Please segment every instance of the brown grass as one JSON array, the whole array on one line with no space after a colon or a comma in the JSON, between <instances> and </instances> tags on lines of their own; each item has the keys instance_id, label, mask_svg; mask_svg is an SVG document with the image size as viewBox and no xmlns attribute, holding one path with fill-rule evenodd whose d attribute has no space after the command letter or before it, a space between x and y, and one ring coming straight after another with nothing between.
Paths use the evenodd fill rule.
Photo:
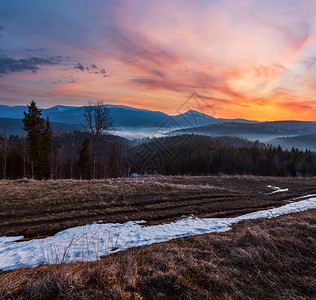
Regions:
<instances>
[{"instance_id":1,"label":"brown grass","mask_svg":"<svg viewBox=\"0 0 316 300\"><path fill-rule=\"evenodd\" d=\"M146 220L150 224L166 222L177 219L184 215L193 214L200 217L230 217L244 214L254 211L285 204L286 200L307 194L316 193L316 180L312 178L288 178L237 176L205 177L195 177L177 176L159 177L124 178L89 181L68 180L60 181L34 181L30 180L0 181L0 235L23 235L27 238L41 237L52 235L61 230L99 220L106 222L124 222L130 220ZM289 192L272 194L271 189L266 187L270 184L284 188L289 188Z\"/></svg>"},{"instance_id":2,"label":"brown grass","mask_svg":"<svg viewBox=\"0 0 316 300\"><path fill-rule=\"evenodd\" d=\"M316 299L316 210L309 211L266 220L247 221L236 225L231 231L224 233L215 233L177 239L171 241L142 248L136 248L108 256L98 262L42 266L32 269L23 269L12 271L0 272L0 297L15 299Z\"/></svg>"}]
</instances>

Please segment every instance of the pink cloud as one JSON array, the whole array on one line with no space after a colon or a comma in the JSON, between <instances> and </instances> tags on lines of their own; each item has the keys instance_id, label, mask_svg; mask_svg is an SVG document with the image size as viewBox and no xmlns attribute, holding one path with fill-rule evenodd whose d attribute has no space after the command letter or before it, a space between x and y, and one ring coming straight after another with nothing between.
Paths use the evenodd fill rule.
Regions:
<instances>
[{"instance_id":1,"label":"pink cloud","mask_svg":"<svg viewBox=\"0 0 316 300\"><path fill-rule=\"evenodd\" d=\"M20 76L18 81L28 95L36 95L34 90L39 89L47 99L62 98L73 99L77 98L82 104L90 98L112 99L118 103L162 110L170 112L178 106L182 100L195 91L199 91L226 116L261 118L274 118L281 106L286 116L291 117L299 112L303 117L311 116L305 110L314 110L313 104L316 94L312 57L314 57L315 23L313 13L316 9L316 1L265 1L243 0L205 1L172 1L118 0L106 5L101 1L97 1L96 7L86 7L86 13L90 21L76 26L70 40L67 34L54 35L54 40L45 35L33 38L44 42L57 51L68 54L72 60L88 66L91 62L104 66L111 76L103 80L94 75L58 67L38 72L37 80L28 75ZM67 28L73 25L69 19L60 24L67 24ZM267 109L264 115L262 109ZM32 88L28 89L28 82Z\"/></svg>"}]
</instances>

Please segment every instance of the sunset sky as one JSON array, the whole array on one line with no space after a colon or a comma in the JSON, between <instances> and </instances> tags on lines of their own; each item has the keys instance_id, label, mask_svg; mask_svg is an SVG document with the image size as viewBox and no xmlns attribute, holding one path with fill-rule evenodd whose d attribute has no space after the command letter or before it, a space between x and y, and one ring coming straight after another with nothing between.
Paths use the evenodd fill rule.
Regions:
<instances>
[{"instance_id":1,"label":"sunset sky","mask_svg":"<svg viewBox=\"0 0 316 300\"><path fill-rule=\"evenodd\" d=\"M106 104L123 105L161 111L172 114L192 108L217 117L265 120L316 120L316 0L306 0L161 0L0 0L0 104L11 105L25 105L34 99L40 107L50 107L56 105L84 105L90 100L104 100ZM194 91L202 96L202 100L184 102Z\"/></svg>"}]
</instances>

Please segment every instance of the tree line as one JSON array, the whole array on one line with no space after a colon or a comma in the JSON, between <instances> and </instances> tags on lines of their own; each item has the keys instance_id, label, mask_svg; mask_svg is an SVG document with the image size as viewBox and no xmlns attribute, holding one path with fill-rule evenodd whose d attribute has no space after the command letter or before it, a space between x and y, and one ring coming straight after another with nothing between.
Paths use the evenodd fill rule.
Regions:
<instances>
[{"instance_id":1,"label":"tree line","mask_svg":"<svg viewBox=\"0 0 316 300\"><path fill-rule=\"evenodd\" d=\"M176 175L212 175L225 174L232 175L236 174L245 175L278 176L316 176L316 153L307 150L303 151L293 148L290 150L284 150L280 147L267 146L259 142L251 142L236 138L225 137L215 138L195 135L191 135L186 135L162 138L148 141L134 148L130 153L129 160L132 167L132 172L153 174Z\"/></svg>"}]
</instances>

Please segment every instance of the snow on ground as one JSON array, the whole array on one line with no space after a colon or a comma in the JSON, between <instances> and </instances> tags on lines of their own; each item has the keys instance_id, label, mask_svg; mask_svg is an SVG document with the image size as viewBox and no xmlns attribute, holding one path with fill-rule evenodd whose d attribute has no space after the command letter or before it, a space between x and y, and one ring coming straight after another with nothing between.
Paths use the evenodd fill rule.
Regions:
<instances>
[{"instance_id":1,"label":"snow on ground","mask_svg":"<svg viewBox=\"0 0 316 300\"><path fill-rule=\"evenodd\" d=\"M307 195L298 197L290 199L285 201L287 203L291 203L296 201L300 199L308 199L314 197L316 197L316 194L309 194Z\"/></svg>"},{"instance_id":2,"label":"snow on ground","mask_svg":"<svg viewBox=\"0 0 316 300\"><path fill-rule=\"evenodd\" d=\"M14 241L20 240L24 238L24 236L17 236L11 237L1 236L0 239L0 248L1 250L3 246L4 248L6 244Z\"/></svg>"},{"instance_id":3,"label":"snow on ground","mask_svg":"<svg viewBox=\"0 0 316 300\"><path fill-rule=\"evenodd\" d=\"M272 189L273 189L272 195L274 193L282 192L285 192L289 190L288 188L281 189L281 188L274 186L268 185L267 187L271 188Z\"/></svg>"},{"instance_id":4,"label":"snow on ground","mask_svg":"<svg viewBox=\"0 0 316 300\"><path fill-rule=\"evenodd\" d=\"M307 210L307 209L316 208L316 196L298 202L290 203L280 207L251 213L234 218L201 218L188 217L171 223L152 226L144 226L145 221L130 221L123 224L115 223L108 223L104 224L97 222L83 226L75 227L59 232L55 236L21 242L14 242L24 237L0 237L0 270L6 270L15 269L25 267L33 267L43 264L49 264L66 262L85 261L91 261L96 260L103 256L133 247L151 245L149 244L164 242L175 238L206 233L217 232L223 232L229 230L233 224L244 220L276 217L284 214Z\"/></svg>"}]
</instances>

